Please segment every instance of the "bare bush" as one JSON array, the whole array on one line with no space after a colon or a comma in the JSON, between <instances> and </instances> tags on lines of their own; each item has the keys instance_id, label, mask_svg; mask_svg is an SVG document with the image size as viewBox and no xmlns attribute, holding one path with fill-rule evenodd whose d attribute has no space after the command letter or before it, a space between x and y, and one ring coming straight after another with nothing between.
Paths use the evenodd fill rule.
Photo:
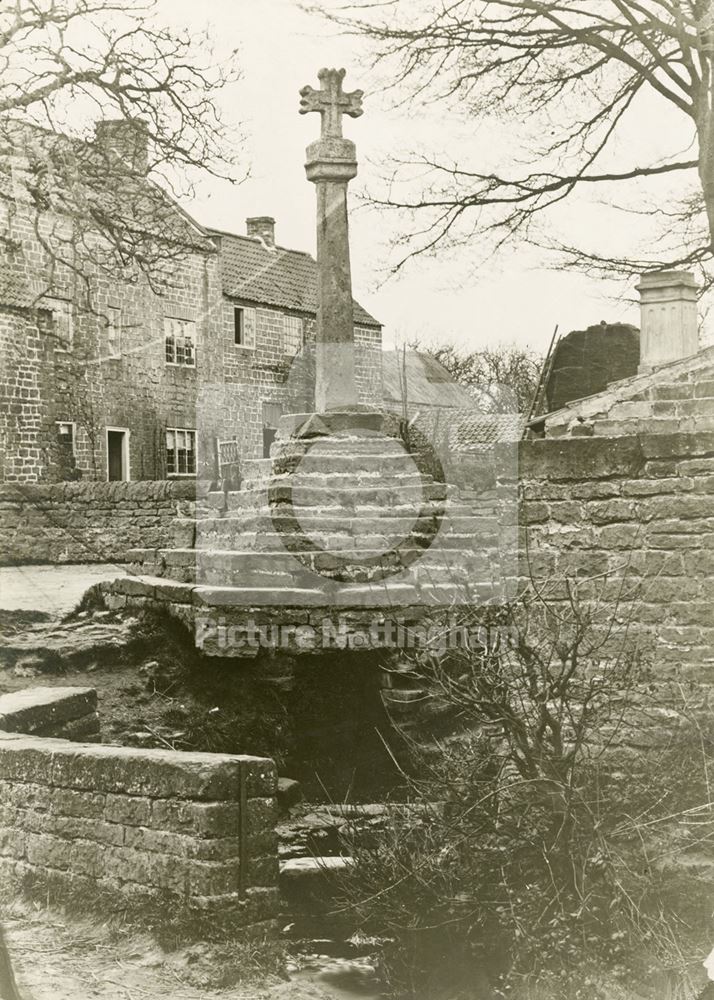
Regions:
<instances>
[{"instance_id":1,"label":"bare bush","mask_svg":"<svg viewBox=\"0 0 714 1000\"><path fill-rule=\"evenodd\" d=\"M701 822L676 843L675 854L714 834L705 766L712 756L712 731L703 744L701 726L656 703L647 666L629 641L626 626L618 633L611 627L612 606L580 602L573 582L563 581L554 600L533 589L512 606L476 619L489 627L483 645L413 662L425 685L451 710L451 734L425 746L414 743L418 775L409 779L413 797L425 805L446 799L445 809L433 809L430 822L395 821L382 841L370 849L355 843L357 866L343 882L343 906L357 914L362 931L387 937L383 963L395 997L460 997L527 996L548 982L548 999L611 997L620 980L650 976L666 952L683 967L682 953L710 919L705 885L689 870L667 865L666 832L695 814Z\"/></svg>"}]
</instances>

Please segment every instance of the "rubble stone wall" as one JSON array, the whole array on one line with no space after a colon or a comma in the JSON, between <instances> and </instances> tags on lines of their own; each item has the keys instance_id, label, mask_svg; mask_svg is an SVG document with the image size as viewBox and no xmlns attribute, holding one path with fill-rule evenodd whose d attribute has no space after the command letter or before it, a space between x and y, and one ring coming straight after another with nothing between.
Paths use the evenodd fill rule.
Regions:
<instances>
[{"instance_id":1,"label":"rubble stone wall","mask_svg":"<svg viewBox=\"0 0 714 1000\"><path fill-rule=\"evenodd\" d=\"M228 919L247 926L276 918L277 911L276 776L273 761L256 757L149 750L85 744L1 732L0 747L0 884L14 891L49 893L56 900L102 901L124 910L160 906L180 918Z\"/></svg>"},{"instance_id":2,"label":"rubble stone wall","mask_svg":"<svg viewBox=\"0 0 714 1000\"><path fill-rule=\"evenodd\" d=\"M607 649L613 650L626 631L628 641L637 644L657 666L677 669L683 678L707 681L714 662L714 604L711 597L714 572L714 432L685 434L646 434L617 438L559 439L522 442L520 449L520 572L523 580L531 576L541 583L571 577L581 596L598 603L600 610L598 626Z\"/></svg>"},{"instance_id":3,"label":"rubble stone wall","mask_svg":"<svg viewBox=\"0 0 714 1000\"><path fill-rule=\"evenodd\" d=\"M0 564L86 563L123 562L130 548L164 548L173 545L173 531L178 515L188 516L192 513L197 490L201 486L193 480L100 483L86 482L45 484L23 483L0 484Z\"/></svg>"}]
</instances>

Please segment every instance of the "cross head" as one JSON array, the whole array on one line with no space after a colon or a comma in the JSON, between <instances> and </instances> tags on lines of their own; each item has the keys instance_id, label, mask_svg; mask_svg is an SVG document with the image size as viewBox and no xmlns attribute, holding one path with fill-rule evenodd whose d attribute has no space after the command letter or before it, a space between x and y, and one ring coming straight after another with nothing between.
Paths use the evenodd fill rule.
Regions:
<instances>
[{"instance_id":1,"label":"cross head","mask_svg":"<svg viewBox=\"0 0 714 1000\"><path fill-rule=\"evenodd\" d=\"M353 118L363 115L362 100L363 90L356 90L350 93L343 93L342 84L345 74L345 69L330 69L324 68L319 71L320 89L318 90L308 85L300 89L300 114L319 112L321 116L321 138L342 138L342 115L346 114Z\"/></svg>"}]
</instances>

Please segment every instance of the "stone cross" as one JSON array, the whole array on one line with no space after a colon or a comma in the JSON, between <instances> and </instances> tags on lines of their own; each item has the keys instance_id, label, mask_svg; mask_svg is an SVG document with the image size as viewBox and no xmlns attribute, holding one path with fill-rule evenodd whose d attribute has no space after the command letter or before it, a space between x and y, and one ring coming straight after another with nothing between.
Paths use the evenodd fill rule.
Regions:
<instances>
[{"instance_id":1,"label":"stone cross","mask_svg":"<svg viewBox=\"0 0 714 1000\"><path fill-rule=\"evenodd\" d=\"M342 138L342 115L346 114L355 119L363 114L362 104L363 90L356 90L350 93L343 93L342 84L346 71L324 68L317 73L321 86L318 90L308 85L300 89L300 114L315 112L320 113L322 122L321 138Z\"/></svg>"},{"instance_id":2,"label":"stone cross","mask_svg":"<svg viewBox=\"0 0 714 1000\"><path fill-rule=\"evenodd\" d=\"M322 118L321 138L307 147L306 177L317 186L317 240L318 296L316 346L315 403L317 412L352 410L359 407L355 371L355 353L347 206L347 185L357 172L355 144L342 137L342 116L359 117L362 113L362 90L344 94L342 87L345 69L321 69L318 75L321 85L319 91L307 85L300 90L301 100L300 113L319 112Z\"/></svg>"}]
</instances>

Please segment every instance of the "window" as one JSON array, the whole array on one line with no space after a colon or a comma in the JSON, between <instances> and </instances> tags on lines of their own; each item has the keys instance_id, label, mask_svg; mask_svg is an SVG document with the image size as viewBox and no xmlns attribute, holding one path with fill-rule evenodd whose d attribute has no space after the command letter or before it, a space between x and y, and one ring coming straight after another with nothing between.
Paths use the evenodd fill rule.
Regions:
<instances>
[{"instance_id":1,"label":"window","mask_svg":"<svg viewBox=\"0 0 714 1000\"><path fill-rule=\"evenodd\" d=\"M251 308L237 307L233 307L233 328L234 344L249 349L255 349L256 310Z\"/></svg>"},{"instance_id":2,"label":"window","mask_svg":"<svg viewBox=\"0 0 714 1000\"><path fill-rule=\"evenodd\" d=\"M166 462L168 475L196 475L196 431L178 428L166 428Z\"/></svg>"},{"instance_id":3,"label":"window","mask_svg":"<svg viewBox=\"0 0 714 1000\"><path fill-rule=\"evenodd\" d=\"M74 321L72 303L68 301L56 299L46 299L43 307L38 310L37 316L38 328L53 339L55 351L66 352L72 349L74 338Z\"/></svg>"},{"instance_id":4,"label":"window","mask_svg":"<svg viewBox=\"0 0 714 1000\"><path fill-rule=\"evenodd\" d=\"M109 306L107 309L106 322L107 357L111 359L117 359L121 357L121 313L118 307Z\"/></svg>"},{"instance_id":5,"label":"window","mask_svg":"<svg viewBox=\"0 0 714 1000\"><path fill-rule=\"evenodd\" d=\"M56 422L57 432L59 441L62 447L67 449L68 453L75 454L75 424L72 422Z\"/></svg>"},{"instance_id":6,"label":"window","mask_svg":"<svg viewBox=\"0 0 714 1000\"><path fill-rule=\"evenodd\" d=\"M243 345L244 341L244 308L234 307L234 343L237 345Z\"/></svg>"},{"instance_id":7,"label":"window","mask_svg":"<svg viewBox=\"0 0 714 1000\"><path fill-rule=\"evenodd\" d=\"M288 315L283 315L283 341L284 353L289 356L293 356L297 354L303 345L303 320L299 317Z\"/></svg>"},{"instance_id":8,"label":"window","mask_svg":"<svg viewBox=\"0 0 714 1000\"><path fill-rule=\"evenodd\" d=\"M190 367L196 367L196 325L194 321L166 317L164 321L165 341L165 359L167 364Z\"/></svg>"}]
</instances>

